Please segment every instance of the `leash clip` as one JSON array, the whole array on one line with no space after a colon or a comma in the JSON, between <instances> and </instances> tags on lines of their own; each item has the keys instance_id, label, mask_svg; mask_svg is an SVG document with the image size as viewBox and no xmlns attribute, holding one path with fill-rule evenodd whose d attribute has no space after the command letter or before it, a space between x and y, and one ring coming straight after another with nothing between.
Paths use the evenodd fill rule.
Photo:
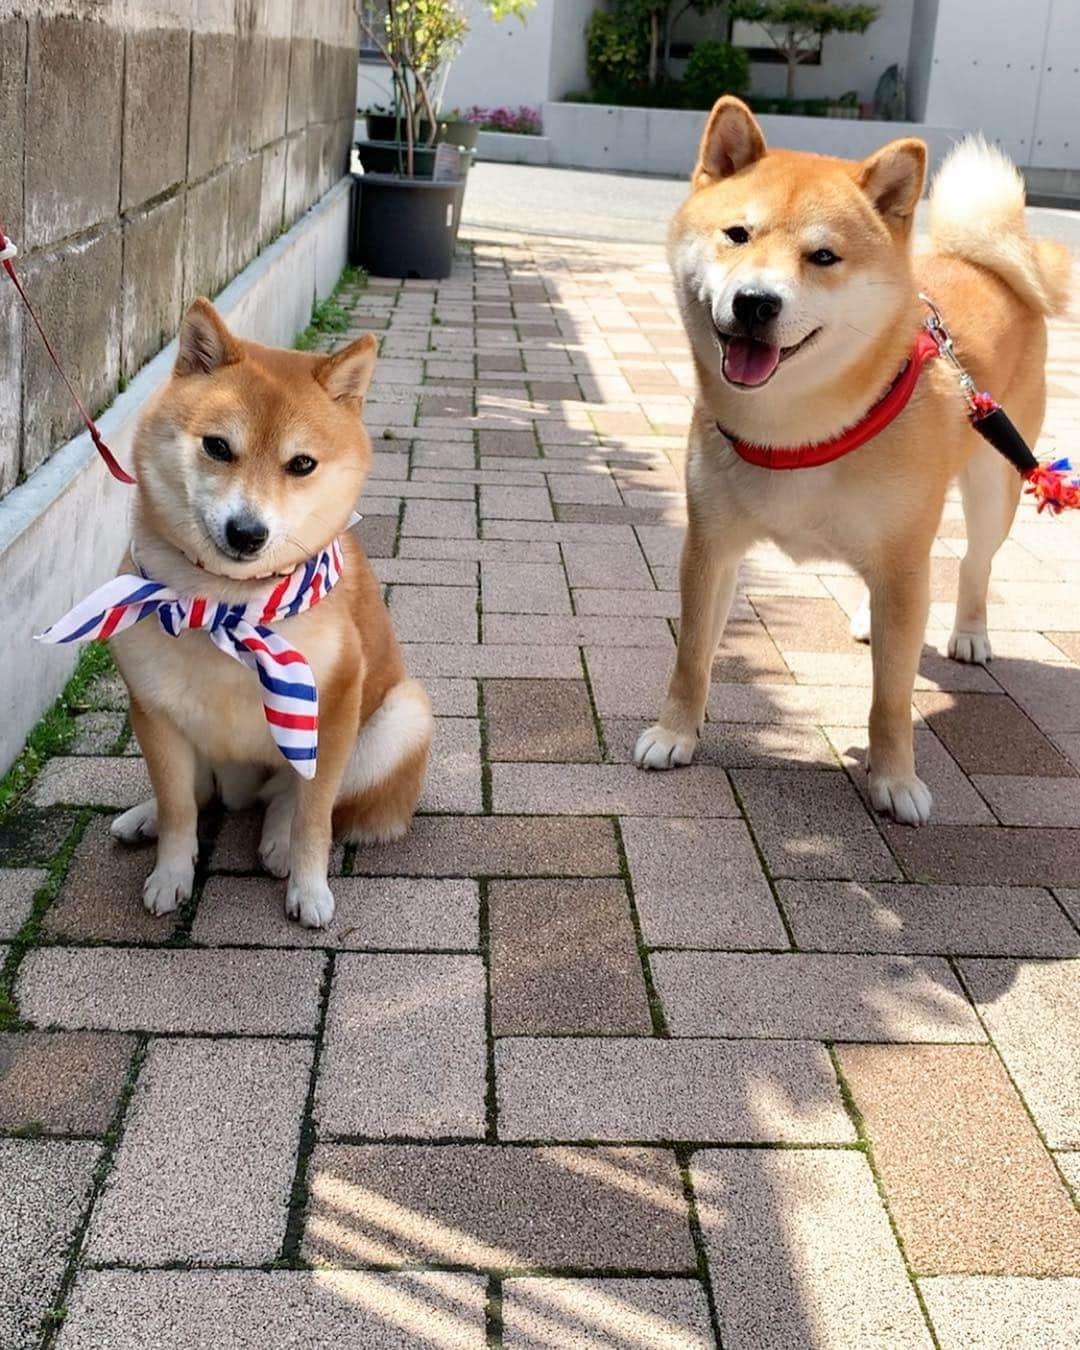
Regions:
<instances>
[{"instance_id":1,"label":"leash clip","mask_svg":"<svg viewBox=\"0 0 1080 1350\"><path fill-rule=\"evenodd\" d=\"M6 262L18 256L18 249L15 243L8 237L4 237L4 244L0 251L0 263Z\"/></svg>"},{"instance_id":2,"label":"leash clip","mask_svg":"<svg viewBox=\"0 0 1080 1350\"><path fill-rule=\"evenodd\" d=\"M924 322L924 326L936 344L940 355L946 358L955 370L962 395L972 415L981 410L975 381L957 357L952 338L941 317L940 312L929 296L919 291L918 298L931 310Z\"/></svg>"}]
</instances>

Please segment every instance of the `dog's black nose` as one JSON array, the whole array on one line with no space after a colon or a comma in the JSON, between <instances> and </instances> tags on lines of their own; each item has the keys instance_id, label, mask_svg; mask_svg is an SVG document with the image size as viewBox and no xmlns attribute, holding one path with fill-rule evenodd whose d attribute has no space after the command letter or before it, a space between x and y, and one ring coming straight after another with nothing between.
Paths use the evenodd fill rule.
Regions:
<instances>
[{"instance_id":1,"label":"dog's black nose","mask_svg":"<svg viewBox=\"0 0 1080 1350\"><path fill-rule=\"evenodd\" d=\"M242 512L232 517L226 522L225 531L227 540L231 548L240 554L253 555L259 551L266 542L269 532L267 527L259 518L248 512Z\"/></svg>"},{"instance_id":2,"label":"dog's black nose","mask_svg":"<svg viewBox=\"0 0 1080 1350\"><path fill-rule=\"evenodd\" d=\"M774 293L763 289L746 287L736 292L732 302L732 308L735 319L748 330L763 327L778 316L782 308L782 299Z\"/></svg>"}]
</instances>

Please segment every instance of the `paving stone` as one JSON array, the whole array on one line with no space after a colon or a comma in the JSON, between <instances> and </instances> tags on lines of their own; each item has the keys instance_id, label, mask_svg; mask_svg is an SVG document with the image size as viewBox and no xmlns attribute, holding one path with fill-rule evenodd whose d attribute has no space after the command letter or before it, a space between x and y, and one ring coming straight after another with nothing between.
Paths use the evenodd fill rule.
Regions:
<instances>
[{"instance_id":1,"label":"paving stone","mask_svg":"<svg viewBox=\"0 0 1080 1350\"><path fill-rule=\"evenodd\" d=\"M851 653L853 646L848 617L834 599L821 598L754 595L753 605L776 645L783 651L802 651Z\"/></svg>"},{"instance_id":2,"label":"paving stone","mask_svg":"<svg viewBox=\"0 0 1080 1350\"><path fill-rule=\"evenodd\" d=\"M746 769L733 772L732 779L770 869L775 876L875 879L898 877L901 873L851 783L836 774L809 770L791 771Z\"/></svg>"},{"instance_id":3,"label":"paving stone","mask_svg":"<svg viewBox=\"0 0 1080 1350\"><path fill-rule=\"evenodd\" d=\"M693 761L701 765L718 765L725 768L752 767L792 768L807 767L837 770L836 758L819 728L788 725L707 722ZM624 762L632 760L633 747L645 724L641 719L604 718L603 725L609 761Z\"/></svg>"},{"instance_id":4,"label":"paving stone","mask_svg":"<svg viewBox=\"0 0 1080 1350\"><path fill-rule=\"evenodd\" d=\"M270 878L214 876L207 880L192 929L193 940L211 946L223 945L357 949L472 949L478 945L478 889L475 882L463 880L334 877L332 884L336 904L335 919L328 930L314 930L283 921L281 881Z\"/></svg>"},{"instance_id":5,"label":"paving stone","mask_svg":"<svg viewBox=\"0 0 1080 1350\"><path fill-rule=\"evenodd\" d=\"M418 817L403 843L359 850L352 869L356 875L424 876L607 876L619 874L619 860L610 821L578 817L564 819L524 816L473 817Z\"/></svg>"},{"instance_id":6,"label":"paving stone","mask_svg":"<svg viewBox=\"0 0 1080 1350\"><path fill-rule=\"evenodd\" d=\"M1049 1350L1072 1350L1080 1341L1080 1279L1055 1279L954 1276L919 1280L919 1285L942 1350Z\"/></svg>"},{"instance_id":7,"label":"paving stone","mask_svg":"<svg viewBox=\"0 0 1080 1350\"><path fill-rule=\"evenodd\" d=\"M959 969L993 1040L1046 1141L1051 1148L1080 1148L1080 961L1025 962L988 959L959 961Z\"/></svg>"},{"instance_id":8,"label":"paving stone","mask_svg":"<svg viewBox=\"0 0 1080 1350\"><path fill-rule=\"evenodd\" d=\"M1067 828L1080 826L1080 779L1061 779L1000 775L978 775L971 780L989 803L998 819L1005 825Z\"/></svg>"},{"instance_id":9,"label":"paving stone","mask_svg":"<svg viewBox=\"0 0 1080 1350\"><path fill-rule=\"evenodd\" d=\"M915 692L914 704L963 769L970 774L1030 775L1061 777L1075 776L1075 771L1040 731L1012 700L1004 695Z\"/></svg>"},{"instance_id":10,"label":"paving stone","mask_svg":"<svg viewBox=\"0 0 1080 1350\"><path fill-rule=\"evenodd\" d=\"M739 814L725 774L712 766L691 766L673 774L645 774L631 765L556 765L515 763L491 765L492 807L498 813L530 810L544 814L676 814L707 817L731 817Z\"/></svg>"},{"instance_id":11,"label":"paving stone","mask_svg":"<svg viewBox=\"0 0 1080 1350\"><path fill-rule=\"evenodd\" d=\"M45 870L36 868L0 868L0 938L14 938L32 911L35 895L49 875Z\"/></svg>"},{"instance_id":12,"label":"paving stone","mask_svg":"<svg viewBox=\"0 0 1080 1350\"><path fill-rule=\"evenodd\" d=\"M649 1034L651 1026L647 995L625 886L619 879L587 881L506 881L490 883L488 897L490 933L491 1023L495 1036L562 1034Z\"/></svg>"},{"instance_id":13,"label":"paving stone","mask_svg":"<svg viewBox=\"0 0 1080 1350\"><path fill-rule=\"evenodd\" d=\"M831 1040L967 1042L985 1040L985 1035L946 962L936 958L815 954L729 954L698 952L658 952L651 957L652 974L674 1036L786 1037Z\"/></svg>"},{"instance_id":14,"label":"paving stone","mask_svg":"<svg viewBox=\"0 0 1080 1350\"><path fill-rule=\"evenodd\" d=\"M623 817L622 834L644 940L649 947L784 948L790 944L745 824L741 821L704 821L696 819Z\"/></svg>"},{"instance_id":15,"label":"paving stone","mask_svg":"<svg viewBox=\"0 0 1080 1350\"><path fill-rule=\"evenodd\" d=\"M87 1270L78 1275L59 1342L63 1350L102 1350L109 1345L131 1350L192 1350L196 1346L223 1346L223 1328L227 1328L227 1350L262 1350L271 1345L288 1345L291 1350L314 1350L333 1345L362 1347L366 1350L410 1350L421 1343L453 1350L480 1350L485 1344L486 1281L477 1276L453 1273L387 1273L371 1271L215 1270Z\"/></svg>"},{"instance_id":16,"label":"paving stone","mask_svg":"<svg viewBox=\"0 0 1080 1350\"><path fill-rule=\"evenodd\" d=\"M616 589L655 589L652 576L637 543L615 544L596 543L567 539L562 542L562 551L570 586Z\"/></svg>"},{"instance_id":17,"label":"paving stone","mask_svg":"<svg viewBox=\"0 0 1080 1350\"><path fill-rule=\"evenodd\" d=\"M789 666L762 624L756 620L742 620L728 622L717 649L712 668L712 680L724 682L793 682L794 677Z\"/></svg>"},{"instance_id":18,"label":"paving stone","mask_svg":"<svg viewBox=\"0 0 1080 1350\"><path fill-rule=\"evenodd\" d=\"M102 710L83 713L75 717L75 731L71 740L65 747L65 754L74 755L108 754L124 730L126 717L121 713Z\"/></svg>"},{"instance_id":19,"label":"paving stone","mask_svg":"<svg viewBox=\"0 0 1080 1350\"><path fill-rule=\"evenodd\" d=\"M483 519L500 519L550 521L553 517L550 495L545 487L499 487L484 483L480 488L480 514Z\"/></svg>"},{"instance_id":20,"label":"paving stone","mask_svg":"<svg viewBox=\"0 0 1080 1350\"><path fill-rule=\"evenodd\" d=\"M55 936L84 940L154 943L168 941L179 923L179 910L163 916L150 915L142 903L142 886L156 863L156 846L134 847L122 844L110 837L108 820L97 816L89 821L56 899L44 915L44 930Z\"/></svg>"},{"instance_id":21,"label":"paving stone","mask_svg":"<svg viewBox=\"0 0 1080 1350\"><path fill-rule=\"evenodd\" d=\"M212 1032L261 1035L314 1033L318 1014L319 988L325 959L320 954L307 952L160 950L109 948L39 948L28 953L19 968L15 995L24 1018L41 1025L75 1029L134 1030L187 1033Z\"/></svg>"},{"instance_id":22,"label":"paving stone","mask_svg":"<svg viewBox=\"0 0 1080 1350\"><path fill-rule=\"evenodd\" d=\"M747 684L713 682L708 699L708 717L717 722L736 722L771 723L856 728L865 736L870 704L870 690L865 687L808 686L793 684ZM654 700L653 717L660 706Z\"/></svg>"},{"instance_id":23,"label":"paving stone","mask_svg":"<svg viewBox=\"0 0 1080 1350\"><path fill-rule=\"evenodd\" d=\"M402 536L415 536L471 539L476 537L476 510L473 503L411 499L406 503L401 532Z\"/></svg>"},{"instance_id":24,"label":"paving stone","mask_svg":"<svg viewBox=\"0 0 1080 1350\"><path fill-rule=\"evenodd\" d=\"M31 800L39 807L70 803L80 805L130 807L151 796L152 792L145 764L132 758L87 756L83 757L58 757L46 764L32 791Z\"/></svg>"},{"instance_id":25,"label":"paving stone","mask_svg":"<svg viewBox=\"0 0 1080 1350\"><path fill-rule=\"evenodd\" d=\"M357 533L366 555L369 559L388 558L393 557L398 528L398 518L392 515L382 516L365 513L357 529Z\"/></svg>"},{"instance_id":26,"label":"paving stone","mask_svg":"<svg viewBox=\"0 0 1080 1350\"><path fill-rule=\"evenodd\" d=\"M40 1130L47 1133L104 1135L111 1123L136 1044L134 1036L72 1032L17 1032L0 1034L0 1130Z\"/></svg>"},{"instance_id":27,"label":"paving stone","mask_svg":"<svg viewBox=\"0 0 1080 1350\"><path fill-rule=\"evenodd\" d=\"M911 879L927 882L1018 886L1069 885L1080 875L1080 830L932 825L915 830L885 822L882 830Z\"/></svg>"},{"instance_id":28,"label":"paving stone","mask_svg":"<svg viewBox=\"0 0 1080 1350\"><path fill-rule=\"evenodd\" d=\"M374 1137L483 1137L485 1127L486 1055L484 1020L486 985L484 967L479 957L430 955L347 955L338 958L333 981L317 1094L316 1113L320 1134Z\"/></svg>"},{"instance_id":29,"label":"paving stone","mask_svg":"<svg viewBox=\"0 0 1080 1350\"><path fill-rule=\"evenodd\" d=\"M391 1266L419 1262L502 1268L606 1270L630 1269L677 1273L695 1272L696 1260L690 1236L687 1207L674 1155L667 1150L643 1148L512 1147L453 1145L319 1145L308 1171L310 1196L303 1252L307 1259L353 1266L375 1263Z\"/></svg>"},{"instance_id":30,"label":"paving stone","mask_svg":"<svg viewBox=\"0 0 1080 1350\"><path fill-rule=\"evenodd\" d=\"M403 654L410 672L425 681L430 676L460 678L541 678L574 679L581 675L581 659L576 646L515 645L493 646L461 642L440 644L404 643Z\"/></svg>"},{"instance_id":31,"label":"paving stone","mask_svg":"<svg viewBox=\"0 0 1080 1350\"><path fill-rule=\"evenodd\" d=\"M855 1151L708 1150L693 1155L690 1172L707 1253L723 1343L727 1350L758 1350L762 1347L827 1347L831 1350L859 1350L872 1346L929 1350L932 1344L864 1155Z\"/></svg>"},{"instance_id":32,"label":"paving stone","mask_svg":"<svg viewBox=\"0 0 1080 1350\"><path fill-rule=\"evenodd\" d=\"M1066 731L1080 731L1080 683L1075 666L1028 660L996 661L993 671L994 677L1038 726L1047 732ZM1022 621L1014 626L1026 629L1032 626L1032 603L1029 599L1018 607ZM1016 768L1002 771L1021 773L1046 771L1042 769Z\"/></svg>"},{"instance_id":33,"label":"paving stone","mask_svg":"<svg viewBox=\"0 0 1080 1350\"><path fill-rule=\"evenodd\" d=\"M259 1264L275 1260L284 1235L298 1143L313 1056L313 1046L305 1041L179 1039L152 1042L136 1085L118 1154L93 1214L85 1243L89 1261L147 1265L187 1262L194 1264Z\"/></svg>"},{"instance_id":34,"label":"paving stone","mask_svg":"<svg viewBox=\"0 0 1080 1350\"><path fill-rule=\"evenodd\" d=\"M663 1350L707 1350L715 1345L705 1291L699 1282L686 1279L576 1279L535 1277L507 1279L502 1286L503 1345L509 1350L542 1350L543 1346L563 1350L570 1344L580 1350L616 1350L629 1346Z\"/></svg>"},{"instance_id":35,"label":"paving stone","mask_svg":"<svg viewBox=\"0 0 1080 1350\"><path fill-rule=\"evenodd\" d=\"M489 561L481 563L482 589L482 601L485 615L496 612L569 615L572 611L565 574L561 566L550 566Z\"/></svg>"},{"instance_id":36,"label":"paving stone","mask_svg":"<svg viewBox=\"0 0 1080 1350\"><path fill-rule=\"evenodd\" d=\"M477 636L476 587L438 586L396 586L391 587L389 607L396 634L401 641L435 642L475 642Z\"/></svg>"},{"instance_id":37,"label":"paving stone","mask_svg":"<svg viewBox=\"0 0 1080 1350\"><path fill-rule=\"evenodd\" d=\"M417 808L421 812L480 812L483 808L480 723L474 718L440 718L436 719L428 772Z\"/></svg>"},{"instance_id":38,"label":"paving stone","mask_svg":"<svg viewBox=\"0 0 1080 1350\"><path fill-rule=\"evenodd\" d=\"M733 1142L842 1143L854 1141L854 1130L845 1111L829 1058L823 1047L776 1041L738 1041L609 1037L594 1039L574 1036L551 1039L507 1039L496 1043L495 1058L501 1139L702 1140Z\"/></svg>"},{"instance_id":39,"label":"paving stone","mask_svg":"<svg viewBox=\"0 0 1080 1350\"><path fill-rule=\"evenodd\" d=\"M42 810L24 807L0 822L0 855L6 868L11 869L33 863L50 864L71 833L77 819L77 813L69 809L51 808Z\"/></svg>"},{"instance_id":40,"label":"paving stone","mask_svg":"<svg viewBox=\"0 0 1080 1350\"><path fill-rule=\"evenodd\" d=\"M425 689L431 699L434 712L437 717L475 717L478 711L477 690L476 681L470 679L436 678L428 677L424 682Z\"/></svg>"},{"instance_id":41,"label":"paving stone","mask_svg":"<svg viewBox=\"0 0 1080 1350\"><path fill-rule=\"evenodd\" d=\"M1080 1216L996 1054L990 1046L874 1046L840 1046L839 1061L870 1141L876 1166L911 1267L920 1274L1080 1275Z\"/></svg>"},{"instance_id":42,"label":"paving stone","mask_svg":"<svg viewBox=\"0 0 1080 1350\"><path fill-rule=\"evenodd\" d=\"M90 1197L93 1171L99 1155L99 1145L90 1142L0 1139L0 1289L0 1343L8 1350L29 1350L39 1344L39 1325L57 1293L67 1263L69 1246Z\"/></svg>"},{"instance_id":43,"label":"paving stone","mask_svg":"<svg viewBox=\"0 0 1080 1350\"><path fill-rule=\"evenodd\" d=\"M490 679L483 682L485 720L487 725L487 755L491 761L547 762L566 763L599 761L600 755L588 691L583 680L506 680Z\"/></svg>"},{"instance_id":44,"label":"paving stone","mask_svg":"<svg viewBox=\"0 0 1080 1350\"><path fill-rule=\"evenodd\" d=\"M483 617L483 637L486 644L532 643L575 646L628 648L653 647L673 655L673 640L668 623L658 618L617 618L610 616L531 615L491 614Z\"/></svg>"},{"instance_id":45,"label":"paving stone","mask_svg":"<svg viewBox=\"0 0 1080 1350\"><path fill-rule=\"evenodd\" d=\"M799 948L837 951L958 955L1066 956L1080 953L1080 938L1046 890L1032 887L980 886L930 886L823 881L779 881L776 887Z\"/></svg>"}]
</instances>

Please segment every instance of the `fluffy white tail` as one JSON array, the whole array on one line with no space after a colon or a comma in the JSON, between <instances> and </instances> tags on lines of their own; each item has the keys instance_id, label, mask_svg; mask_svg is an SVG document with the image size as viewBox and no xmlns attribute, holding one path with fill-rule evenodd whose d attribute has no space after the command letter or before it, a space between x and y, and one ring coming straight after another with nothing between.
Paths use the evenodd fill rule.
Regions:
<instances>
[{"instance_id":1,"label":"fluffy white tail","mask_svg":"<svg viewBox=\"0 0 1080 1350\"><path fill-rule=\"evenodd\" d=\"M1025 187L1018 169L998 147L989 144L979 135L962 140L950 153L934 178L930 195L930 235L934 251L984 266L1004 280L1027 305L1048 316L1062 312L1068 304L1072 270L1070 253L1062 246L1049 241L1033 240L1027 233L1024 213Z\"/></svg>"},{"instance_id":2,"label":"fluffy white tail","mask_svg":"<svg viewBox=\"0 0 1080 1350\"><path fill-rule=\"evenodd\" d=\"M404 760L422 750L430 740L434 724L429 697L417 681L407 678L389 690L381 705L361 728L338 793L339 798L358 797L389 777Z\"/></svg>"}]
</instances>

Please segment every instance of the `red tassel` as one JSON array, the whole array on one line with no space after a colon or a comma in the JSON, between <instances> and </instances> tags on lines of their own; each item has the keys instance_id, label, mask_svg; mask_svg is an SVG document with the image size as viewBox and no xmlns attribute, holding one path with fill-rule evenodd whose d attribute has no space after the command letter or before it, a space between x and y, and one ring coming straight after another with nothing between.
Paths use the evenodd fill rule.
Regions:
<instances>
[{"instance_id":1,"label":"red tassel","mask_svg":"<svg viewBox=\"0 0 1080 1350\"><path fill-rule=\"evenodd\" d=\"M1023 475L1027 483L1026 493L1034 497L1039 513L1048 508L1056 514L1067 508L1080 509L1080 478L1065 476L1072 471L1069 460L1063 459L1049 464L1043 462Z\"/></svg>"}]
</instances>

